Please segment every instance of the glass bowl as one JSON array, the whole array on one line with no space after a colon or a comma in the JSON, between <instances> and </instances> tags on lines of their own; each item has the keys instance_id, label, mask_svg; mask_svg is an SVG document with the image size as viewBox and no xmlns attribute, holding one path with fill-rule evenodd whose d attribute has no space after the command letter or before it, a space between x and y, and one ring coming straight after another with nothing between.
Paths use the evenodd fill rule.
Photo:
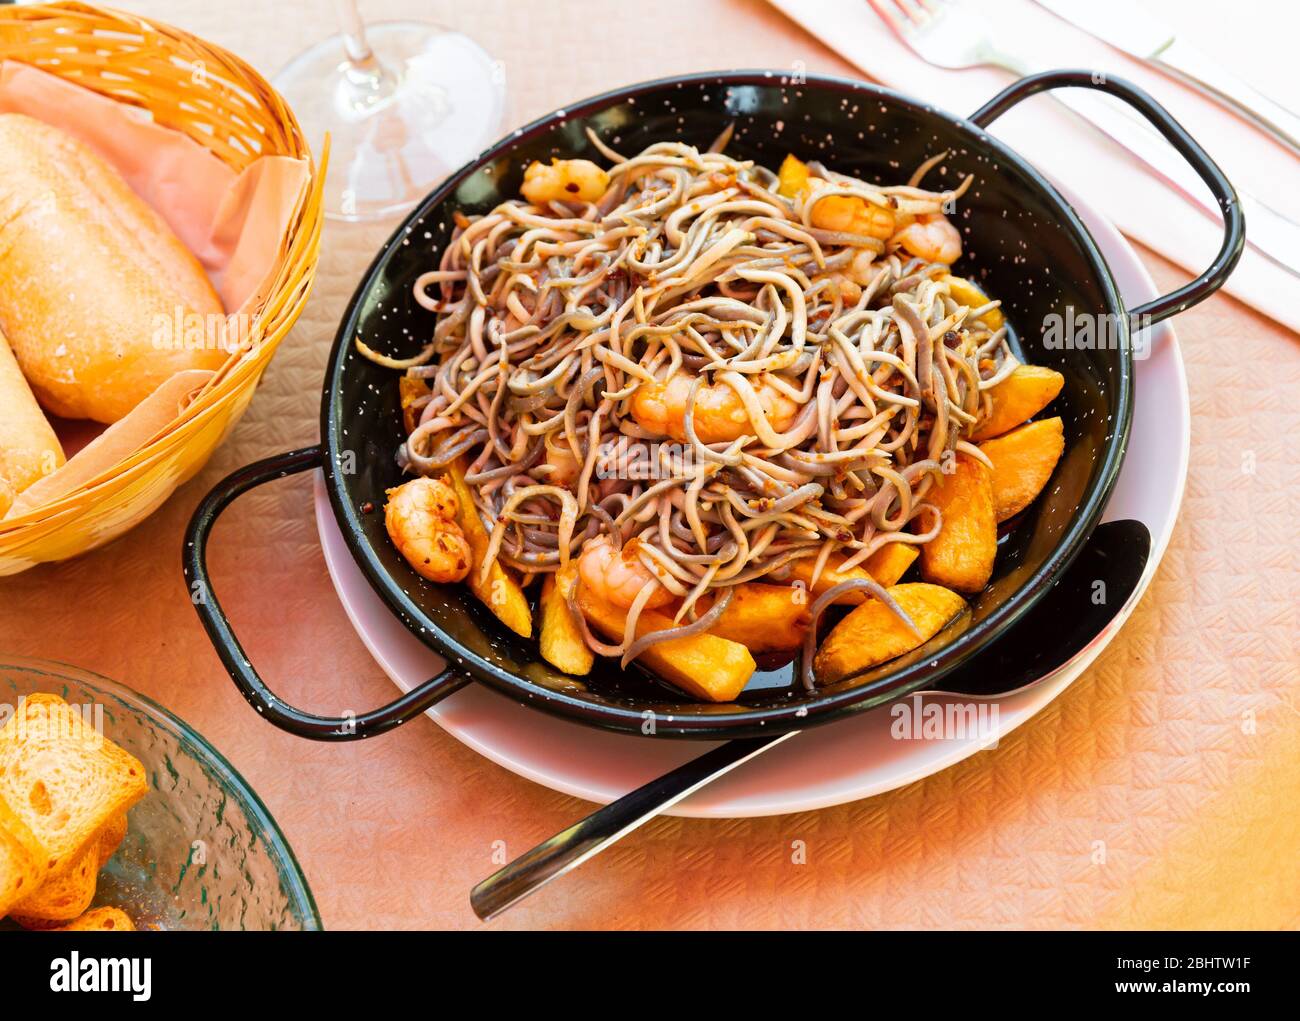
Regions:
<instances>
[{"instance_id":1,"label":"glass bowl","mask_svg":"<svg viewBox=\"0 0 1300 1021\"><path fill-rule=\"evenodd\" d=\"M323 926L307 881L285 837L263 804L229 762L196 732L157 703L113 681L78 668L44 660L0 657L0 705L16 710L19 697L44 692L57 694L73 705L102 710L103 734L141 760L150 778L150 792L129 811L129 829L121 847L101 872L93 906L112 905L124 909L140 928L192 930L317 930ZM15 927L5 920L0 928Z\"/></svg>"}]
</instances>

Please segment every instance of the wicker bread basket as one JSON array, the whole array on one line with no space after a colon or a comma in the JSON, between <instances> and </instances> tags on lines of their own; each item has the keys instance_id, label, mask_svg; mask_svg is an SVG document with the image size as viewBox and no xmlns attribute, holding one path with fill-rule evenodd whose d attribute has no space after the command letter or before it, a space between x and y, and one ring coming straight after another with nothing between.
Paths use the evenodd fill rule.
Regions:
<instances>
[{"instance_id":1,"label":"wicker bread basket","mask_svg":"<svg viewBox=\"0 0 1300 1021\"><path fill-rule=\"evenodd\" d=\"M191 137L238 173L261 154L285 155L308 161L310 181L281 241L275 280L264 303L255 310L248 346L232 354L208 385L181 414L143 446L80 488L30 512L0 522L0 575L14 574L38 563L65 559L109 541L142 521L180 485L200 469L245 410L264 369L304 307L316 271L322 226L321 169L317 167L291 109L255 70L231 54L185 32L123 12L68 2L34 6L0 7L0 60L20 61L111 98L150 111L156 122Z\"/></svg>"}]
</instances>

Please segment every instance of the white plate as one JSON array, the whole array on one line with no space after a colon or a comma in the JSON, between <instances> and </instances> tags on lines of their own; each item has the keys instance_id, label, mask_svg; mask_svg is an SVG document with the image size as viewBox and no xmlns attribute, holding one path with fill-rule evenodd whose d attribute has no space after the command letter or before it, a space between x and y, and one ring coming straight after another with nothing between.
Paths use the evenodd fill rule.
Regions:
<instances>
[{"instance_id":1,"label":"white plate","mask_svg":"<svg viewBox=\"0 0 1300 1021\"><path fill-rule=\"evenodd\" d=\"M1104 520L1133 518L1147 525L1154 545L1142 580L1124 610L1072 662L1020 691L988 701L998 704L993 729L959 739L901 740L891 737L888 705L796 736L675 806L671 814L692 817L750 817L808 811L869 797L922 779L972 755L1037 714L1081 674L1116 634L1148 585L1166 549L1181 502L1189 454L1190 424L1189 401L1182 361L1172 329L1163 323L1152 336L1150 357L1136 362L1135 409L1128 453ZM474 684L452 695L428 712L443 728L476 751L509 770L559 791L603 805L713 747L717 743L632 737L594 729L529 709L488 688ZM409 633L378 597L355 564L331 511L319 472L315 482L316 516L327 566L350 620L378 664L404 692L441 671L443 660ZM1105 219L1068 189L1060 188L1094 234L1129 308L1159 293L1131 247ZM970 699L933 692L924 700Z\"/></svg>"}]
</instances>

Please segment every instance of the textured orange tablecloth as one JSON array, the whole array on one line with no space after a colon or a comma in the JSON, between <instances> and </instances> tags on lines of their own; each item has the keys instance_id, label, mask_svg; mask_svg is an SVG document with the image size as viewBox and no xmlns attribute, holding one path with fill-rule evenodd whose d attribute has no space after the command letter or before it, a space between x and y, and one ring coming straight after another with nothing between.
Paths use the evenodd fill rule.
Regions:
<instances>
[{"instance_id":1,"label":"textured orange tablecloth","mask_svg":"<svg viewBox=\"0 0 1300 1021\"><path fill-rule=\"evenodd\" d=\"M1189 375L1193 421L1190 474L1180 523L1156 579L1126 628L1090 670L1047 710L991 750L918 784L869 801L790 817L732 821L660 820L496 922L500 927L1295 927L1300 925L1300 715L1296 501L1300 493L1300 339L1226 297L1216 297L1176 320ZM75 561L0 580L0 651L68 661L121 680L167 704L232 759L280 821L302 862L329 928L477 926L467 901L471 885L493 870L498 841L512 857L587 812L591 806L520 779L471 752L426 719L362 745L320 745L289 737L259 720L230 685L190 606L178 563L182 529L200 496L218 477L250 460L317 440L319 382L336 321L356 281L389 229L328 226L319 279L306 313L266 374L249 412L204 472L142 526L111 546ZM472 34L506 64L513 124L607 87L675 72L756 65L850 74L836 57L759 0L660 0L653 4L362 1L369 18L427 16ZM309 479L301 475L243 498L218 526L211 563L219 590L252 659L291 702L326 709L377 705L395 691L354 634L336 598L318 550ZM330 4L120 0L231 48L268 74L331 29ZM1169 289L1181 272L1143 251L1157 282ZM589 40L592 60L563 42Z\"/></svg>"}]
</instances>

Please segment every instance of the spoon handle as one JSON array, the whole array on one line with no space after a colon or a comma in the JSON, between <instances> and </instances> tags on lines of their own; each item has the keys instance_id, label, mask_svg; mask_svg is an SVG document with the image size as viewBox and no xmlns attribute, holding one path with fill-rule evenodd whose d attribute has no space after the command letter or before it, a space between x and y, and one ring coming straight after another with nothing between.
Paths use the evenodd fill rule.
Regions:
<instances>
[{"instance_id":1,"label":"spoon handle","mask_svg":"<svg viewBox=\"0 0 1300 1021\"><path fill-rule=\"evenodd\" d=\"M1141 583L1151 551L1151 534L1143 522L1117 519L1098 525L1074 562L1010 635L974 656L968 669L960 668L940 682L946 692L992 698L1035 682L1070 662L1128 608ZM557 877L582 864L635 829L709 783L797 733L793 731L771 737L734 740L717 747L616 800L534 848L475 886L470 898L478 917L487 921ZM1097 600L1099 581L1106 598Z\"/></svg>"},{"instance_id":2,"label":"spoon handle","mask_svg":"<svg viewBox=\"0 0 1300 1021\"><path fill-rule=\"evenodd\" d=\"M533 848L476 885L471 894L471 905L478 918L488 920L600 852L704 786L797 733L792 731L770 737L732 740L709 751L621 797Z\"/></svg>"}]
</instances>

